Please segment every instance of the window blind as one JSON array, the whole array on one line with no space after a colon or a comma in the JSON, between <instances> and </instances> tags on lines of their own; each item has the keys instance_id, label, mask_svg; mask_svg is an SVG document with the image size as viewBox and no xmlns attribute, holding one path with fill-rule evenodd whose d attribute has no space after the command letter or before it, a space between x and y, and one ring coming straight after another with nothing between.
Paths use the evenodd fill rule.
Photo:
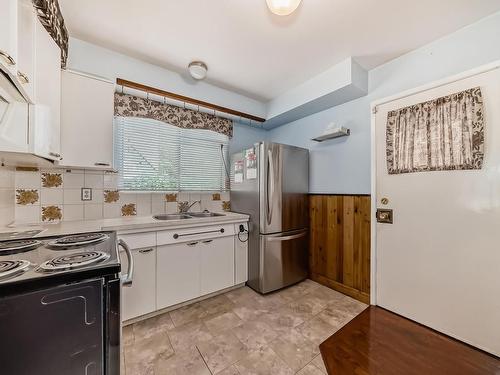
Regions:
<instances>
[{"instance_id":1,"label":"window blind","mask_svg":"<svg viewBox=\"0 0 500 375\"><path fill-rule=\"evenodd\" d=\"M119 173L119 188L123 190L164 191L223 191L229 188L221 152L227 162L228 143L229 139L226 135L207 130L197 129L185 129L176 127L157 120L133 117L114 117L114 165Z\"/></svg>"}]
</instances>

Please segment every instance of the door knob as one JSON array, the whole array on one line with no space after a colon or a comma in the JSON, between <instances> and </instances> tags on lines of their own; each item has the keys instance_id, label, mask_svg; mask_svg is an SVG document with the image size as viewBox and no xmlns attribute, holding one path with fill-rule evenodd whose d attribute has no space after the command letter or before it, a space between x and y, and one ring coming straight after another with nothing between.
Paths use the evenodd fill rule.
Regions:
<instances>
[{"instance_id":1,"label":"door knob","mask_svg":"<svg viewBox=\"0 0 500 375\"><path fill-rule=\"evenodd\" d=\"M382 209L378 208L376 214L376 218L378 223L382 223L393 224L393 210L391 209Z\"/></svg>"}]
</instances>

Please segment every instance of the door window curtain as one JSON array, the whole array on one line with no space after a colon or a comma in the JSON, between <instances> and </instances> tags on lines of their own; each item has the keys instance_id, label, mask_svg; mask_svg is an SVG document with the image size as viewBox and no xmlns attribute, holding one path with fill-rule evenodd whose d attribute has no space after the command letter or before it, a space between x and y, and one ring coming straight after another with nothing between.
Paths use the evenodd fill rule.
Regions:
<instances>
[{"instance_id":1,"label":"door window curtain","mask_svg":"<svg viewBox=\"0 0 500 375\"><path fill-rule=\"evenodd\" d=\"M114 112L115 116L124 117L134 117L147 118L161 121L180 128L193 129L201 129L214 131L225 135L232 138L233 124L231 120L223 118L207 113L183 108L149 99L117 92L115 92L115 101Z\"/></svg>"},{"instance_id":2,"label":"door window curtain","mask_svg":"<svg viewBox=\"0 0 500 375\"><path fill-rule=\"evenodd\" d=\"M484 125L482 93L481 88L477 87L436 99L388 112L386 134L387 169L389 174L395 174L428 171L481 169L484 155Z\"/></svg>"}]
</instances>

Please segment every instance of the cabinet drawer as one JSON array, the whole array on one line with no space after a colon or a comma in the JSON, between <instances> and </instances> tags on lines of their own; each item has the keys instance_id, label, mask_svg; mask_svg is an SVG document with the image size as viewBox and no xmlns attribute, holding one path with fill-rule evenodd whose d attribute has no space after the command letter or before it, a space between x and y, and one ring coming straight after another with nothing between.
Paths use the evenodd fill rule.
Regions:
<instances>
[{"instance_id":1,"label":"cabinet drawer","mask_svg":"<svg viewBox=\"0 0 500 375\"><path fill-rule=\"evenodd\" d=\"M157 232L157 238L156 240L158 245L163 245L181 243L191 241L234 235L234 224L228 224L226 225L221 225L201 227L195 227L183 229L166 230Z\"/></svg>"},{"instance_id":2,"label":"cabinet drawer","mask_svg":"<svg viewBox=\"0 0 500 375\"><path fill-rule=\"evenodd\" d=\"M126 234L118 235L118 238L126 242L128 246L132 249L136 249L148 247L152 247L156 246L156 232L144 232L146 233Z\"/></svg>"}]
</instances>

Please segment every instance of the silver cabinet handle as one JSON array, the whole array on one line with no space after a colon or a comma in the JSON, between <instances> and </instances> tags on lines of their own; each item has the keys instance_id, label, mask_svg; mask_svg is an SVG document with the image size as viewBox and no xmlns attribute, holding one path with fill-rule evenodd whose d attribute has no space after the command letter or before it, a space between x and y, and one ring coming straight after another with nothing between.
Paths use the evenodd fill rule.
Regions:
<instances>
[{"instance_id":1,"label":"silver cabinet handle","mask_svg":"<svg viewBox=\"0 0 500 375\"><path fill-rule=\"evenodd\" d=\"M12 56L7 53L7 52L0 50L0 56L4 58L10 66L11 65L16 65L16 63Z\"/></svg>"},{"instance_id":2,"label":"silver cabinet handle","mask_svg":"<svg viewBox=\"0 0 500 375\"><path fill-rule=\"evenodd\" d=\"M204 240L201 242L205 244L213 242L213 240Z\"/></svg>"},{"instance_id":3,"label":"silver cabinet handle","mask_svg":"<svg viewBox=\"0 0 500 375\"><path fill-rule=\"evenodd\" d=\"M99 162L95 162L94 165L97 166L105 166L109 167L110 165L110 163Z\"/></svg>"},{"instance_id":4,"label":"silver cabinet handle","mask_svg":"<svg viewBox=\"0 0 500 375\"><path fill-rule=\"evenodd\" d=\"M143 249L139 250L139 253L146 254L144 253L149 253L153 251L153 248L149 248L147 249Z\"/></svg>"},{"instance_id":5,"label":"silver cabinet handle","mask_svg":"<svg viewBox=\"0 0 500 375\"><path fill-rule=\"evenodd\" d=\"M197 245L198 243L198 241L194 241L196 242L189 242L188 241L187 246L192 246L190 247Z\"/></svg>"},{"instance_id":6,"label":"silver cabinet handle","mask_svg":"<svg viewBox=\"0 0 500 375\"><path fill-rule=\"evenodd\" d=\"M19 71L17 73L18 78L22 81L22 83L28 84L30 82L28 76L25 74Z\"/></svg>"},{"instance_id":7,"label":"silver cabinet handle","mask_svg":"<svg viewBox=\"0 0 500 375\"><path fill-rule=\"evenodd\" d=\"M273 210L273 204L274 196L273 198L274 186L274 161L272 155L272 150L268 150L268 164L267 193L267 222L269 226L272 220ZM270 174L271 178L268 178Z\"/></svg>"},{"instance_id":8,"label":"silver cabinet handle","mask_svg":"<svg viewBox=\"0 0 500 375\"><path fill-rule=\"evenodd\" d=\"M177 239L184 236L189 236L202 234L215 233L223 233L225 232L224 228L220 228L222 229L216 230L207 231L192 233L181 234L175 233L173 236L174 239Z\"/></svg>"},{"instance_id":9,"label":"silver cabinet handle","mask_svg":"<svg viewBox=\"0 0 500 375\"><path fill-rule=\"evenodd\" d=\"M59 153L49 152L49 155L57 158L60 158L61 156Z\"/></svg>"},{"instance_id":10,"label":"silver cabinet handle","mask_svg":"<svg viewBox=\"0 0 500 375\"><path fill-rule=\"evenodd\" d=\"M127 256L128 261L128 265L127 274L121 276L121 282L124 287L130 287L132 284L134 268L134 261L132 253L129 247L122 239L118 240L118 246L122 247L125 251Z\"/></svg>"},{"instance_id":11,"label":"silver cabinet handle","mask_svg":"<svg viewBox=\"0 0 500 375\"><path fill-rule=\"evenodd\" d=\"M271 241L284 241L296 239L304 237L307 235L307 232L286 236L278 237L270 237L266 240Z\"/></svg>"}]
</instances>

